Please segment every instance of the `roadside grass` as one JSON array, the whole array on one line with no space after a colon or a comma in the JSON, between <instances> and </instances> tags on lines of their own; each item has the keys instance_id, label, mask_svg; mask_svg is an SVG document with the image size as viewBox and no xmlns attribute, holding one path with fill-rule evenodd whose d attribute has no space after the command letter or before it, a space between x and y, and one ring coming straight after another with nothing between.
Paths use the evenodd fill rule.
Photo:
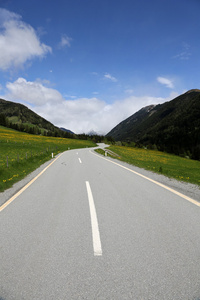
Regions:
<instances>
[{"instance_id":1,"label":"roadside grass","mask_svg":"<svg viewBox=\"0 0 200 300\"><path fill-rule=\"evenodd\" d=\"M71 149L83 148L88 147L94 147L95 145L93 142L85 140L69 139L65 138L51 137L46 137L37 135L33 135L24 133L0 126L0 192L2 192L6 189L10 187L16 182L24 178L28 174L40 166L40 165L49 160L52 159L52 152L54 156L64 151Z\"/></svg>"},{"instance_id":2,"label":"roadside grass","mask_svg":"<svg viewBox=\"0 0 200 300\"><path fill-rule=\"evenodd\" d=\"M178 180L195 184L200 185L200 161L193 160L173 155L158 151L138 148L119 146L110 146L109 149L118 155L117 159L147 170L162 174L169 177L174 178ZM96 149L97 152L104 155L106 152L102 153L102 149ZM109 153L106 155L116 158L116 157Z\"/></svg>"}]
</instances>

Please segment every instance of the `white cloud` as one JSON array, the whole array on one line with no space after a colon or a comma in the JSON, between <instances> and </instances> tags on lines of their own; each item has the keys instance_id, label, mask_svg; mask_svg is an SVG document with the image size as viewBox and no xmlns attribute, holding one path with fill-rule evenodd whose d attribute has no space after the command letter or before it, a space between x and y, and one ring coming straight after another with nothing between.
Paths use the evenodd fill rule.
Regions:
<instances>
[{"instance_id":1,"label":"white cloud","mask_svg":"<svg viewBox=\"0 0 200 300\"><path fill-rule=\"evenodd\" d=\"M16 81L7 83L7 94L3 96L3 98L14 101L23 103L40 115L42 116L57 126L64 127L73 131L76 133L87 133L93 130L101 134L105 134L107 133L120 122L128 117L143 107L152 104L162 103L170 99L146 96L140 97L130 96L121 100L116 101L111 104L108 104L104 101L95 97L89 98L70 99L66 100L58 91L47 86L50 82L37 80L33 82L27 80L23 78L18 78Z\"/></svg>"},{"instance_id":2,"label":"white cloud","mask_svg":"<svg viewBox=\"0 0 200 300\"><path fill-rule=\"evenodd\" d=\"M167 78L163 77L157 77L157 81L162 84L171 89L173 89L174 88L173 81Z\"/></svg>"},{"instance_id":3,"label":"white cloud","mask_svg":"<svg viewBox=\"0 0 200 300\"><path fill-rule=\"evenodd\" d=\"M182 42L182 49L177 55L173 56L174 59L187 60L189 60L192 54L191 55L190 49L190 45L184 42L183 44Z\"/></svg>"},{"instance_id":4,"label":"white cloud","mask_svg":"<svg viewBox=\"0 0 200 300\"><path fill-rule=\"evenodd\" d=\"M118 80L114 77L108 73L107 72L104 76L104 78L111 80L113 82L117 82Z\"/></svg>"},{"instance_id":5,"label":"white cloud","mask_svg":"<svg viewBox=\"0 0 200 300\"><path fill-rule=\"evenodd\" d=\"M50 83L46 81L40 82L41 81L37 80L34 82L26 81L26 79L22 78L18 78L15 82L11 83L11 82L7 83L6 88L7 86L8 92L7 97L16 101L23 101L23 102L31 104L33 106L42 106L46 104L46 103L51 104L60 102L63 100L62 96L57 90L50 88L47 87L43 84L47 84Z\"/></svg>"},{"instance_id":6,"label":"white cloud","mask_svg":"<svg viewBox=\"0 0 200 300\"><path fill-rule=\"evenodd\" d=\"M59 44L59 48L63 48L67 46L67 47L71 47L71 44L72 38L68 37L67 35L63 35L61 38L61 40Z\"/></svg>"},{"instance_id":7,"label":"white cloud","mask_svg":"<svg viewBox=\"0 0 200 300\"><path fill-rule=\"evenodd\" d=\"M29 25L22 21L20 16L7 10L0 8L0 69L6 70L12 67L22 67L26 61L30 60L36 57L42 57L53 50L48 46L40 42L35 30Z\"/></svg>"},{"instance_id":8,"label":"white cloud","mask_svg":"<svg viewBox=\"0 0 200 300\"><path fill-rule=\"evenodd\" d=\"M134 90L132 89L126 89L125 92L126 94L130 94L129 95L134 93Z\"/></svg>"}]
</instances>

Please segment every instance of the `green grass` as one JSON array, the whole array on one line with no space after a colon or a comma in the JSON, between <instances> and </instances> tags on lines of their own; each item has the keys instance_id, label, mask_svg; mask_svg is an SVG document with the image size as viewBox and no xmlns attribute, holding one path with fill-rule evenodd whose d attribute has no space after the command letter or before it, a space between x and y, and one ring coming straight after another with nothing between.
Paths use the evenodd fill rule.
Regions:
<instances>
[{"instance_id":1,"label":"green grass","mask_svg":"<svg viewBox=\"0 0 200 300\"><path fill-rule=\"evenodd\" d=\"M85 140L70 139L40 136L24 133L10 129L0 126L0 192L1 192L10 187L16 182L23 178L42 164L52 158L52 152L54 156L64 151L71 149L83 148L88 147L94 147L95 145L93 142ZM8 161L8 167L7 164L7 159Z\"/></svg>"},{"instance_id":2,"label":"green grass","mask_svg":"<svg viewBox=\"0 0 200 300\"><path fill-rule=\"evenodd\" d=\"M165 175L166 176L177 179L178 180L195 184L200 185L200 161L193 160L173 155L158 151L137 148L118 146L110 146L109 149L118 155L118 159L141 168ZM99 154L105 154L103 153L98 150ZM113 155L107 154L111 157Z\"/></svg>"}]
</instances>

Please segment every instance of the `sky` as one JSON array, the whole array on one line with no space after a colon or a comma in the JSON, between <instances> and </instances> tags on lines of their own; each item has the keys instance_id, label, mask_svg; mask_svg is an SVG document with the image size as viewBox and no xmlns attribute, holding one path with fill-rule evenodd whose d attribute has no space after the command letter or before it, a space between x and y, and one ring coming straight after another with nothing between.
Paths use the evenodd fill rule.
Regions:
<instances>
[{"instance_id":1,"label":"sky","mask_svg":"<svg viewBox=\"0 0 200 300\"><path fill-rule=\"evenodd\" d=\"M59 0L55 1L43 0L0 0L0 97L6 100L22 103L58 127L63 127L77 133L88 133L93 131L99 134L106 134L119 123L145 106L152 104L162 104L191 89L200 88L200 23L199 19L200 7L200 0Z\"/></svg>"}]
</instances>

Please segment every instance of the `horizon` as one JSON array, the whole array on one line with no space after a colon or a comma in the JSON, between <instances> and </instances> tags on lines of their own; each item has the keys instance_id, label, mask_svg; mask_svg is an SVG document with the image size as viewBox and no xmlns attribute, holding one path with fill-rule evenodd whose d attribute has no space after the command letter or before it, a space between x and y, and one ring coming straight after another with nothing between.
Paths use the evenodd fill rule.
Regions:
<instances>
[{"instance_id":1,"label":"horizon","mask_svg":"<svg viewBox=\"0 0 200 300\"><path fill-rule=\"evenodd\" d=\"M122 122L124 121L142 109L146 107L151 106L153 105L154 107L158 105L159 104L150 104L150 105L143 107L142 107L137 111L129 116L125 119L124 119L115 125L111 129L110 131L104 134L100 134L92 130L86 133L85 132L79 133L73 132L69 129L61 126L62 127L57 127L63 130L71 131L74 134L81 134L92 135L90 136L95 135L101 135L106 136L108 133ZM168 100L165 102L161 104L163 104L170 101L174 100L178 97L184 94L184 93L188 94L186 93L195 92L200 92L200 89L193 89L189 90L175 97L174 99ZM29 107L25 105L25 104L12 101L11 102L18 104L20 104L24 105L28 108ZM2 99L0 98L2 100L10 101L11 100ZM46 121L49 121L50 122L47 118ZM52 123L55 127L56 125ZM34 112L31 108L30 109Z\"/></svg>"}]
</instances>

